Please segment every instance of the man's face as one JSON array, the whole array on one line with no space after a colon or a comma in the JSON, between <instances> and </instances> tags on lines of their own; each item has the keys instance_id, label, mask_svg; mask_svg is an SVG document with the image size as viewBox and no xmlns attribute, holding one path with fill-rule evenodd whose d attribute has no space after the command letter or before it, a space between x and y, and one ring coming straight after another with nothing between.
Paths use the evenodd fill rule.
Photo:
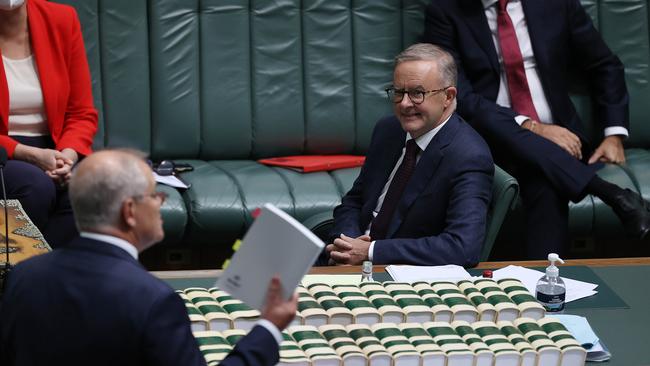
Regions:
<instances>
[{"instance_id":1,"label":"man's face","mask_svg":"<svg viewBox=\"0 0 650 366\"><path fill-rule=\"evenodd\" d=\"M413 138L417 138L436 127L440 123L446 109L454 99L448 97L447 91L441 91L436 93L426 93L424 100L421 104L415 104L408 95L404 95L402 101L398 103L394 103L393 109L396 116L400 122L403 129L410 134ZM438 73L436 61L406 61L397 65L394 71L393 86L396 90L415 91L413 90L426 91L439 89L447 87L449 85L443 85Z\"/></svg>"},{"instance_id":2,"label":"man's face","mask_svg":"<svg viewBox=\"0 0 650 366\"><path fill-rule=\"evenodd\" d=\"M135 200L136 209L135 213L136 219L136 223L134 230L137 236L139 247L143 250L160 241L164 238L164 234L160 209L163 201L156 193L155 187L156 187L154 179L149 168L143 162L143 173L147 177L148 183L147 189L142 196Z\"/></svg>"}]
</instances>

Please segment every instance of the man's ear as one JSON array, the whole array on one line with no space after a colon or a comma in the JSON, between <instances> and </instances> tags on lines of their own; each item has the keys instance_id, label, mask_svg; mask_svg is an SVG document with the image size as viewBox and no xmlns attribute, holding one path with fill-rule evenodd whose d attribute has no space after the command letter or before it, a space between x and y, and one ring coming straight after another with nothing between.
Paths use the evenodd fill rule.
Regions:
<instances>
[{"instance_id":1,"label":"man's ear","mask_svg":"<svg viewBox=\"0 0 650 366\"><path fill-rule=\"evenodd\" d=\"M129 198L123 202L121 208L121 218L125 225L131 228L135 227L136 223L135 214L136 207L134 199Z\"/></svg>"},{"instance_id":2,"label":"man's ear","mask_svg":"<svg viewBox=\"0 0 650 366\"><path fill-rule=\"evenodd\" d=\"M457 89L455 86L451 86L447 88L445 92L446 99L445 101L448 107L451 104L456 97L457 95Z\"/></svg>"}]
</instances>

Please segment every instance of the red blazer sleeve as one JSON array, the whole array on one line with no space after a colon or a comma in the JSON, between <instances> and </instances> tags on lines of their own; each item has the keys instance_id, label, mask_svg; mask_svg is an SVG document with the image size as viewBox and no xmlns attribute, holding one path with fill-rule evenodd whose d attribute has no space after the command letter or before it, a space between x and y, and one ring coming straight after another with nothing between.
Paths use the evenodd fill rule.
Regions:
<instances>
[{"instance_id":1,"label":"red blazer sleeve","mask_svg":"<svg viewBox=\"0 0 650 366\"><path fill-rule=\"evenodd\" d=\"M97 129L98 116L93 101L90 74L79 21L74 7L37 0L30 0L27 5L30 39L42 89L48 126L57 150L71 148L81 155L91 154L93 138ZM0 143L12 157L17 142L7 135L8 103L8 93L4 69L0 66L0 133Z\"/></svg>"}]
</instances>

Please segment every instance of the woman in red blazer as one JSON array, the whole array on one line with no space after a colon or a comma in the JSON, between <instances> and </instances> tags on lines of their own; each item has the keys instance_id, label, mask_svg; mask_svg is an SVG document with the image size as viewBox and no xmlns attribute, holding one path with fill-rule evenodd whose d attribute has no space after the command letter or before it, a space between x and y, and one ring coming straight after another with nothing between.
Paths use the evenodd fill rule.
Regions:
<instances>
[{"instance_id":1,"label":"woman in red blazer","mask_svg":"<svg viewBox=\"0 0 650 366\"><path fill-rule=\"evenodd\" d=\"M78 17L73 7L39 0L0 0L0 53L2 60L0 67L0 146L6 150L9 157L5 170L8 197L20 200L26 212L54 247L77 234L65 188L73 165L82 157L91 153L91 146L97 127L97 113L93 104L90 75Z\"/></svg>"}]
</instances>

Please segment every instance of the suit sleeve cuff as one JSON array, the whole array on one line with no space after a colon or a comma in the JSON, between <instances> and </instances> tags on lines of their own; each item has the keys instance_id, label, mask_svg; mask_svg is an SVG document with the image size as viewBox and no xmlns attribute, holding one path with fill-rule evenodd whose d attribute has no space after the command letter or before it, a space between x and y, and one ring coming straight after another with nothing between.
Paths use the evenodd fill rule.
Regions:
<instances>
[{"instance_id":1,"label":"suit sleeve cuff","mask_svg":"<svg viewBox=\"0 0 650 366\"><path fill-rule=\"evenodd\" d=\"M257 323L257 325L261 326L267 329L271 334L279 345L280 345L283 340L283 337L281 332L274 324L269 321L265 319L260 319Z\"/></svg>"},{"instance_id":2,"label":"suit sleeve cuff","mask_svg":"<svg viewBox=\"0 0 650 366\"><path fill-rule=\"evenodd\" d=\"M612 127L608 127L604 129L604 136L620 135L623 136L627 137L630 135L629 134L628 130L624 127L619 126L616 126Z\"/></svg>"},{"instance_id":3,"label":"suit sleeve cuff","mask_svg":"<svg viewBox=\"0 0 650 366\"><path fill-rule=\"evenodd\" d=\"M525 121L530 119L530 117L522 115L518 115L514 117L516 123L521 126Z\"/></svg>"},{"instance_id":4,"label":"suit sleeve cuff","mask_svg":"<svg viewBox=\"0 0 650 366\"><path fill-rule=\"evenodd\" d=\"M375 243L377 241L372 241L369 248L368 253L368 260L372 262L373 260L374 249Z\"/></svg>"}]
</instances>

